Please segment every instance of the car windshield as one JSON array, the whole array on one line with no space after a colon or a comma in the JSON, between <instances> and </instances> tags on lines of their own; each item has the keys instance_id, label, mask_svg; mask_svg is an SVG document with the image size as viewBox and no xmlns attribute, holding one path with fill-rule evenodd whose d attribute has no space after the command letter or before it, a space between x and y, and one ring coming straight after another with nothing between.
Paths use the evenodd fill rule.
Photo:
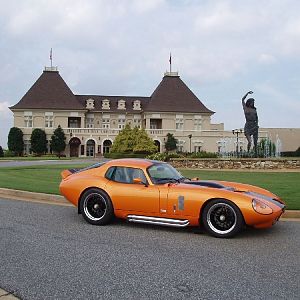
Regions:
<instances>
[{"instance_id":1,"label":"car windshield","mask_svg":"<svg viewBox=\"0 0 300 300\"><path fill-rule=\"evenodd\" d=\"M162 184L168 182L179 182L184 178L176 169L169 165L164 163L160 164L159 163L153 165L148 168L148 173L150 177L152 182L156 184Z\"/></svg>"}]
</instances>

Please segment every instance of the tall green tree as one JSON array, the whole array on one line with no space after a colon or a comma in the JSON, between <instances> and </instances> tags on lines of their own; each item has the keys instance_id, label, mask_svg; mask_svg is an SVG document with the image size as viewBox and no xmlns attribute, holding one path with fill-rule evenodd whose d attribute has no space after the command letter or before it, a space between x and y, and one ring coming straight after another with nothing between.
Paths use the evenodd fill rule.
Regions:
<instances>
[{"instance_id":1,"label":"tall green tree","mask_svg":"<svg viewBox=\"0 0 300 300\"><path fill-rule=\"evenodd\" d=\"M4 156L4 152L2 146L0 146L0 157L3 157Z\"/></svg>"},{"instance_id":2,"label":"tall green tree","mask_svg":"<svg viewBox=\"0 0 300 300\"><path fill-rule=\"evenodd\" d=\"M115 139L111 149L111 152L122 153L128 153L133 151L133 149L135 142L135 138L133 134L133 132L130 126L131 125L126 124L125 128L119 132Z\"/></svg>"},{"instance_id":3,"label":"tall green tree","mask_svg":"<svg viewBox=\"0 0 300 300\"><path fill-rule=\"evenodd\" d=\"M136 127L132 129L127 123L124 129L120 131L120 132L116 137L113 144L112 149L111 147L111 152L120 153L143 153L148 154L153 153L158 149L154 142L148 135L144 129L139 129Z\"/></svg>"},{"instance_id":4,"label":"tall green tree","mask_svg":"<svg viewBox=\"0 0 300 300\"><path fill-rule=\"evenodd\" d=\"M50 143L52 151L56 152L59 158L61 157L61 153L65 150L66 146L66 141L65 143L66 137L63 130L60 125L59 125L57 129L56 128L51 138L51 139Z\"/></svg>"},{"instance_id":5,"label":"tall green tree","mask_svg":"<svg viewBox=\"0 0 300 300\"><path fill-rule=\"evenodd\" d=\"M31 150L38 156L42 155L43 154L47 151L47 143L46 134L44 130L37 128L32 131L30 142L31 142Z\"/></svg>"},{"instance_id":6,"label":"tall green tree","mask_svg":"<svg viewBox=\"0 0 300 300\"><path fill-rule=\"evenodd\" d=\"M150 154L155 152L157 151L157 147L152 139L148 136L147 132L143 129L141 129L139 130L136 126L133 130L133 133L135 137L135 144L133 148L133 152L136 153Z\"/></svg>"},{"instance_id":7,"label":"tall green tree","mask_svg":"<svg viewBox=\"0 0 300 300\"><path fill-rule=\"evenodd\" d=\"M20 156L23 152L24 147L23 134L22 130L20 128L16 127L12 127L9 132L8 137L8 149L16 155Z\"/></svg>"},{"instance_id":8,"label":"tall green tree","mask_svg":"<svg viewBox=\"0 0 300 300\"><path fill-rule=\"evenodd\" d=\"M167 140L165 144L165 149L168 151L172 151L177 149L177 145L178 141L174 136L173 134L169 133L167 135Z\"/></svg>"}]
</instances>

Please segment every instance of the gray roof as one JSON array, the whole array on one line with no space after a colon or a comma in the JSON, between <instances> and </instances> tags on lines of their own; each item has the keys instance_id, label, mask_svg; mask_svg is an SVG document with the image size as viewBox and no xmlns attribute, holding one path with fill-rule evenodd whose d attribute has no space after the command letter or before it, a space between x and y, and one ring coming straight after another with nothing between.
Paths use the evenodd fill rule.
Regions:
<instances>
[{"instance_id":1,"label":"gray roof","mask_svg":"<svg viewBox=\"0 0 300 300\"><path fill-rule=\"evenodd\" d=\"M171 76L165 75L161 82L150 97L124 96L85 95L74 95L71 90L60 75L58 71L44 71L38 79L18 103L9 109L51 109L74 110L86 110L86 100L91 98L95 100L95 111L102 111L121 112L117 107L117 102L122 99L126 101L126 110L123 112L133 112L133 103L136 100L140 100L142 110L148 112L173 112L204 113L213 114L214 112L208 109L193 93L178 76ZM102 110L102 100L107 99L110 101L110 110ZM137 109L134 112L139 112Z\"/></svg>"}]
</instances>

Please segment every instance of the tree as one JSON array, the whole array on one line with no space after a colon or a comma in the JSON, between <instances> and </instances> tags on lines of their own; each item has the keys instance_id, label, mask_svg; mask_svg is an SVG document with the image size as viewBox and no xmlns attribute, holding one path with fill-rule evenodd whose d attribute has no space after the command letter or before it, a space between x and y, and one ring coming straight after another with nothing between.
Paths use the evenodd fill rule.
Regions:
<instances>
[{"instance_id":1,"label":"tree","mask_svg":"<svg viewBox=\"0 0 300 300\"><path fill-rule=\"evenodd\" d=\"M119 153L142 153L149 154L155 152L157 148L152 139L148 135L144 129L139 129L136 127L132 129L127 123L124 129L120 131L120 132L116 137L114 141L113 145L110 152Z\"/></svg>"},{"instance_id":2,"label":"tree","mask_svg":"<svg viewBox=\"0 0 300 300\"><path fill-rule=\"evenodd\" d=\"M36 128L32 132L30 141L31 143L31 150L38 156L42 155L43 154L47 151L47 145L46 134L44 130Z\"/></svg>"},{"instance_id":3,"label":"tree","mask_svg":"<svg viewBox=\"0 0 300 300\"><path fill-rule=\"evenodd\" d=\"M12 127L9 132L8 137L8 149L16 155L20 156L23 152L24 147L23 134L22 130L20 128L16 127Z\"/></svg>"},{"instance_id":4,"label":"tree","mask_svg":"<svg viewBox=\"0 0 300 300\"><path fill-rule=\"evenodd\" d=\"M65 150L66 144L65 139L66 141L66 137L63 130L60 125L59 125L57 129L56 129L51 137L50 146L51 144L51 149L55 152L56 152L59 158L61 157L61 153Z\"/></svg>"},{"instance_id":5,"label":"tree","mask_svg":"<svg viewBox=\"0 0 300 300\"><path fill-rule=\"evenodd\" d=\"M143 129L141 129L139 130L136 126L133 130L133 134L135 137L135 144L133 148L133 152L136 153L150 154L155 152L157 151L157 147L152 139L148 136L147 132Z\"/></svg>"},{"instance_id":6,"label":"tree","mask_svg":"<svg viewBox=\"0 0 300 300\"><path fill-rule=\"evenodd\" d=\"M4 152L2 146L0 146L0 157L4 157Z\"/></svg>"},{"instance_id":7,"label":"tree","mask_svg":"<svg viewBox=\"0 0 300 300\"><path fill-rule=\"evenodd\" d=\"M173 135L174 134L168 133L167 136L167 140L165 144L165 147L167 151L171 151L176 150L178 141Z\"/></svg>"},{"instance_id":8,"label":"tree","mask_svg":"<svg viewBox=\"0 0 300 300\"><path fill-rule=\"evenodd\" d=\"M133 150L134 145L135 141L134 136L133 136L131 127L127 124L126 124L125 128L121 130L115 139L111 149L111 152L122 153L132 152Z\"/></svg>"}]
</instances>

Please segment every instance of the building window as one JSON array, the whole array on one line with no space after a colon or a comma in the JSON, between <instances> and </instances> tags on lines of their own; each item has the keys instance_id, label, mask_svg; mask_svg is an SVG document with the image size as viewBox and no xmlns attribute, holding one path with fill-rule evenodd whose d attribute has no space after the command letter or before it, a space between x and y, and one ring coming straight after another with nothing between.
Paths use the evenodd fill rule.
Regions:
<instances>
[{"instance_id":1,"label":"building window","mask_svg":"<svg viewBox=\"0 0 300 300\"><path fill-rule=\"evenodd\" d=\"M102 119L102 128L105 129L109 129L110 127L110 115L108 114L103 114Z\"/></svg>"},{"instance_id":2,"label":"building window","mask_svg":"<svg viewBox=\"0 0 300 300\"><path fill-rule=\"evenodd\" d=\"M135 100L133 103L133 110L141 110L141 104L140 100Z\"/></svg>"},{"instance_id":3,"label":"building window","mask_svg":"<svg viewBox=\"0 0 300 300\"><path fill-rule=\"evenodd\" d=\"M202 126L202 119L201 115L195 115L194 120L194 130L201 130Z\"/></svg>"},{"instance_id":4,"label":"building window","mask_svg":"<svg viewBox=\"0 0 300 300\"><path fill-rule=\"evenodd\" d=\"M29 154L33 153L31 151L31 145L29 140L24 140L24 149L23 147L24 151L24 154Z\"/></svg>"},{"instance_id":5,"label":"building window","mask_svg":"<svg viewBox=\"0 0 300 300\"><path fill-rule=\"evenodd\" d=\"M24 114L24 126L27 127L33 127L33 121L32 112L30 111L25 111Z\"/></svg>"},{"instance_id":6,"label":"building window","mask_svg":"<svg viewBox=\"0 0 300 300\"><path fill-rule=\"evenodd\" d=\"M150 119L150 129L162 129L162 120L160 119Z\"/></svg>"},{"instance_id":7,"label":"building window","mask_svg":"<svg viewBox=\"0 0 300 300\"><path fill-rule=\"evenodd\" d=\"M33 127L33 123L32 116L24 116L24 126L27 127Z\"/></svg>"},{"instance_id":8,"label":"building window","mask_svg":"<svg viewBox=\"0 0 300 300\"><path fill-rule=\"evenodd\" d=\"M122 100L122 99L118 101L118 109L124 109L122 110L126 109L126 104L125 100Z\"/></svg>"},{"instance_id":9,"label":"building window","mask_svg":"<svg viewBox=\"0 0 300 300\"><path fill-rule=\"evenodd\" d=\"M195 146L194 147L194 152L197 152L195 153L200 152L201 152L201 150L202 146L197 145Z\"/></svg>"},{"instance_id":10,"label":"building window","mask_svg":"<svg viewBox=\"0 0 300 300\"><path fill-rule=\"evenodd\" d=\"M87 114L86 117L86 121L85 119L86 124L86 128L94 128L94 114Z\"/></svg>"},{"instance_id":11,"label":"building window","mask_svg":"<svg viewBox=\"0 0 300 300\"><path fill-rule=\"evenodd\" d=\"M124 129L125 127L126 118L125 115L119 115L118 118L118 129Z\"/></svg>"},{"instance_id":12,"label":"building window","mask_svg":"<svg viewBox=\"0 0 300 300\"><path fill-rule=\"evenodd\" d=\"M184 128L184 122L183 115L176 115L176 130L183 130Z\"/></svg>"},{"instance_id":13,"label":"building window","mask_svg":"<svg viewBox=\"0 0 300 300\"><path fill-rule=\"evenodd\" d=\"M79 117L69 117L68 120L68 128L80 128L81 126L81 118Z\"/></svg>"},{"instance_id":14,"label":"building window","mask_svg":"<svg viewBox=\"0 0 300 300\"><path fill-rule=\"evenodd\" d=\"M94 99L90 98L91 99L86 100L86 109L91 109L91 110L95 108L94 105Z\"/></svg>"},{"instance_id":15,"label":"building window","mask_svg":"<svg viewBox=\"0 0 300 300\"><path fill-rule=\"evenodd\" d=\"M178 140L177 147L177 151L179 152L183 152L184 151L184 147L185 141L181 140Z\"/></svg>"},{"instance_id":16,"label":"building window","mask_svg":"<svg viewBox=\"0 0 300 300\"><path fill-rule=\"evenodd\" d=\"M110 103L108 99L104 99L102 102L102 109L110 109Z\"/></svg>"},{"instance_id":17,"label":"building window","mask_svg":"<svg viewBox=\"0 0 300 300\"><path fill-rule=\"evenodd\" d=\"M135 127L141 128L141 116L139 115L134 115L133 124L134 128Z\"/></svg>"},{"instance_id":18,"label":"building window","mask_svg":"<svg viewBox=\"0 0 300 300\"><path fill-rule=\"evenodd\" d=\"M53 112L45 112L45 127L48 128L53 128Z\"/></svg>"}]
</instances>

